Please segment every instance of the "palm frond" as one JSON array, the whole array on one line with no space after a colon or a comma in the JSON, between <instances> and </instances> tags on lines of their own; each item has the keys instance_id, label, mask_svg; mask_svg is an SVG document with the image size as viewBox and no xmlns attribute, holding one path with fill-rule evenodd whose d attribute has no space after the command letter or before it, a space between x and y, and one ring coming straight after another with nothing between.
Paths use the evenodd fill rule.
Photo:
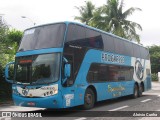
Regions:
<instances>
[{"instance_id":1,"label":"palm frond","mask_svg":"<svg viewBox=\"0 0 160 120\"><path fill-rule=\"evenodd\" d=\"M125 19L131 15L136 11L143 11L139 8L132 7L128 9L124 12L123 13L123 18Z\"/></svg>"}]
</instances>

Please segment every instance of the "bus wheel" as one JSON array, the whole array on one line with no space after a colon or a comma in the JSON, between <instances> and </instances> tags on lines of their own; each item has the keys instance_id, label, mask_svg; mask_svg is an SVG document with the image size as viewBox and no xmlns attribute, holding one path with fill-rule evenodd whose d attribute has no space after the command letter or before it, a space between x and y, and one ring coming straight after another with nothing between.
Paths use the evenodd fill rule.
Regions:
<instances>
[{"instance_id":1,"label":"bus wheel","mask_svg":"<svg viewBox=\"0 0 160 120\"><path fill-rule=\"evenodd\" d=\"M83 108L86 109L90 109L94 107L95 99L95 95L92 89L88 88L85 93L84 99L84 103Z\"/></svg>"},{"instance_id":2,"label":"bus wheel","mask_svg":"<svg viewBox=\"0 0 160 120\"><path fill-rule=\"evenodd\" d=\"M143 88L142 84L140 84L138 96L141 97L142 96Z\"/></svg>"},{"instance_id":3,"label":"bus wheel","mask_svg":"<svg viewBox=\"0 0 160 120\"><path fill-rule=\"evenodd\" d=\"M135 98L139 97L138 96L139 90L138 92L138 87L135 83L134 90L134 92L132 97Z\"/></svg>"}]
</instances>

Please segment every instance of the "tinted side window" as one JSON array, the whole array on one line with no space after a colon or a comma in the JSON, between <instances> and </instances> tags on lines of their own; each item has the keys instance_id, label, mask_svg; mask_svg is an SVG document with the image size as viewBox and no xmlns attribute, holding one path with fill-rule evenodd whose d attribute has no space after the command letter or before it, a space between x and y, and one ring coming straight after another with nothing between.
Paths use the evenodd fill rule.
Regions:
<instances>
[{"instance_id":1,"label":"tinted side window","mask_svg":"<svg viewBox=\"0 0 160 120\"><path fill-rule=\"evenodd\" d=\"M148 48L140 47L141 58L145 59L149 59L149 51L146 49Z\"/></svg>"},{"instance_id":2,"label":"tinted side window","mask_svg":"<svg viewBox=\"0 0 160 120\"><path fill-rule=\"evenodd\" d=\"M109 81L112 82L116 81L114 82L119 81L125 81L132 80L133 78L133 71L134 73L133 67L122 66L110 65L103 64L99 64L93 63L95 64L92 64L89 70L87 77L88 82L105 82Z\"/></svg>"},{"instance_id":3,"label":"tinted side window","mask_svg":"<svg viewBox=\"0 0 160 120\"><path fill-rule=\"evenodd\" d=\"M125 54L129 56L133 56L133 48L132 43L125 41L124 40L125 51L126 49Z\"/></svg>"},{"instance_id":4,"label":"tinted side window","mask_svg":"<svg viewBox=\"0 0 160 120\"><path fill-rule=\"evenodd\" d=\"M100 64L92 64L88 72L87 79L89 82L96 82L107 81L108 79L108 67L106 65Z\"/></svg>"},{"instance_id":5,"label":"tinted side window","mask_svg":"<svg viewBox=\"0 0 160 120\"><path fill-rule=\"evenodd\" d=\"M112 81L128 81L133 79L133 71L134 73L133 67L121 66L109 65L109 80Z\"/></svg>"},{"instance_id":6,"label":"tinted side window","mask_svg":"<svg viewBox=\"0 0 160 120\"><path fill-rule=\"evenodd\" d=\"M141 47L135 44L133 44L133 54L134 52L133 56L136 57L141 58L140 48Z\"/></svg>"},{"instance_id":7,"label":"tinted side window","mask_svg":"<svg viewBox=\"0 0 160 120\"><path fill-rule=\"evenodd\" d=\"M101 34L99 32L86 28L86 46L89 47L98 48L99 49L103 49L103 43Z\"/></svg>"},{"instance_id":8,"label":"tinted side window","mask_svg":"<svg viewBox=\"0 0 160 120\"><path fill-rule=\"evenodd\" d=\"M68 28L67 37L67 42L72 41L73 41L73 44L77 44L78 46L78 41L84 41L85 39L85 28L84 27L72 24L70 24Z\"/></svg>"},{"instance_id":9,"label":"tinted side window","mask_svg":"<svg viewBox=\"0 0 160 120\"><path fill-rule=\"evenodd\" d=\"M118 38L114 38L115 50L116 53L123 54L125 53L125 49L124 45L123 40L121 40Z\"/></svg>"},{"instance_id":10,"label":"tinted side window","mask_svg":"<svg viewBox=\"0 0 160 120\"><path fill-rule=\"evenodd\" d=\"M94 48L103 49L103 43L102 38L100 33L90 29L86 28L82 26L70 24L68 28L67 38L67 42L72 45L85 47L89 47Z\"/></svg>"},{"instance_id":11,"label":"tinted side window","mask_svg":"<svg viewBox=\"0 0 160 120\"><path fill-rule=\"evenodd\" d=\"M111 52L115 52L114 40L113 37L109 36L111 35L102 34L104 46L104 50L107 51Z\"/></svg>"},{"instance_id":12,"label":"tinted side window","mask_svg":"<svg viewBox=\"0 0 160 120\"><path fill-rule=\"evenodd\" d=\"M67 37L67 38L66 42L71 41L72 41L76 38L74 38L75 36L75 32L73 32L75 28L75 25L71 24L68 26Z\"/></svg>"}]
</instances>

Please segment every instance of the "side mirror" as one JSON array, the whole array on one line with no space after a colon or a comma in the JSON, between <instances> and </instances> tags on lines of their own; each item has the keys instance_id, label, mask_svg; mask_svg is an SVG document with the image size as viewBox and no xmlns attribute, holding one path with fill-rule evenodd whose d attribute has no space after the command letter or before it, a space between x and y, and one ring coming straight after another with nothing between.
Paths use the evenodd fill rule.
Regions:
<instances>
[{"instance_id":1,"label":"side mirror","mask_svg":"<svg viewBox=\"0 0 160 120\"><path fill-rule=\"evenodd\" d=\"M66 63L64 67L64 74L66 78L69 78L71 74L71 65L67 63Z\"/></svg>"},{"instance_id":2,"label":"side mirror","mask_svg":"<svg viewBox=\"0 0 160 120\"><path fill-rule=\"evenodd\" d=\"M13 80L9 80L10 76L9 75L9 67L10 65L14 65L15 63L16 62L11 62L7 64L5 68L5 80L10 83L13 83Z\"/></svg>"}]
</instances>

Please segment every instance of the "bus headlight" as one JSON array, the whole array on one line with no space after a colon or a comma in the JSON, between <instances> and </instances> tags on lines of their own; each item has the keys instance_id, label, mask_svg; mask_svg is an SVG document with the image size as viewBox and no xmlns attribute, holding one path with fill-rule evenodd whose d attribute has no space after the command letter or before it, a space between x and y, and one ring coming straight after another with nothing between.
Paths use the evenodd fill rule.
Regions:
<instances>
[{"instance_id":1,"label":"bus headlight","mask_svg":"<svg viewBox=\"0 0 160 120\"><path fill-rule=\"evenodd\" d=\"M53 95L58 94L58 87L54 87L50 88L46 88L49 90L44 93L44 97L48 96L52 96Z\"/></svg>"}]
</instances>

